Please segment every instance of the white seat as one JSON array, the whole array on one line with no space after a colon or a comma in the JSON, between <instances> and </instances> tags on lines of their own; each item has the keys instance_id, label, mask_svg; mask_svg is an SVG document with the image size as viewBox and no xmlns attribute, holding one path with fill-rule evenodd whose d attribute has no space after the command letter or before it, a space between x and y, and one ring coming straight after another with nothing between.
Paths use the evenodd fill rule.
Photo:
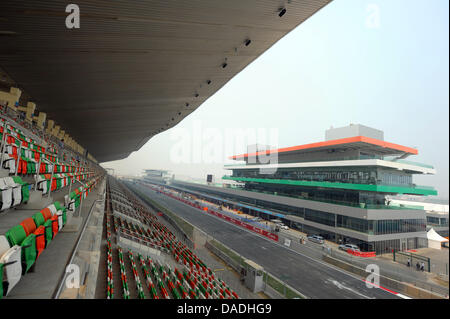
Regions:
<instances>
[{"instance_id":1,"label":"white seat","mask_svg":"<svg viewBox=\"0 0 450 319\"><path fill-rule=\"evenodd\" d=\"M5 210L11 207L12 203L12 188L9 187L6 183L5 178L0 178L0 182L1 202L2 202L1 205L0 210Z\"/></svg>"},{"instance_id":2,"label":"white seat","mask_svg":"<svg viewBox=\"0 0 450 319\"><path fill-rule=\"evenodd\" d=\"M49 205L47 208L49 208L52 214L53 215L57 214L57 209L54 204Z\"/></svg>"},{"instance_id":3,"label":"white seat","mask_svg":"<svg viewBox=\"0 0 450 319\"><path fill-rule=\"evenodd\" d=\"M7 296L12 289L20 280L22 274L21 255L21 247L17 245L10 248L9 244L5 236L1 235L0 238L0 263L5 264L4 271L3 283L7 283L4 286L4 292Z\"/></svg>"},{"instance_id":4,"label":"white seat","mask_svg":"<svg viewBox=\"0 0 450 319\"><path fill-rule=\"evenodd\" d=\"M42 191L42 193L43 195L47 193L48 192L47 185L47 180L42 175L38 175L37 178L37 189Z\"/></svg>"},{"instance_id":5,"label":"white seat","mask_svg":"<svg viewBox=\"0 0 450 319\"><path fill-rule=\"evenodd\" d=\"M11 174L15 173L16 164L16 160L12 155L6 154L2 154L3 160L3 168L8 169L9 169L9 173Z\"/></svg>"},{"instance_id":6,"label":"white seat","mask_svg":"<svg viewBox=\"0 0 450 319\"><path fill-rule=\"evenodd\" d=\"M11 189L12 187L13 195L13 199L12 206L16 206L20 204L22 200L22 194L21 185L15 182L12 177L5 177L5 182Z\"/></svg>"},{"instance_id":7,"label":"white seat","mask_svg":"<svg viewBox=\"0 0 450 319\"><path fill-rule=\"evenodd\" d=\"M61 210L57 212L58 220L58 229L60 232L63 227L63 213Z\"/></svg>"},{"instance_id":8,"label":"white seat","mask_svg":"<svg viewBox=\"0 0 450 319\"><path fill-rule=\"evenodd\" d=\"M74 213L76 209L75 204L75 200L72 200L68 203L67 208L69 211Z\"/></svg>"}]
</instances>

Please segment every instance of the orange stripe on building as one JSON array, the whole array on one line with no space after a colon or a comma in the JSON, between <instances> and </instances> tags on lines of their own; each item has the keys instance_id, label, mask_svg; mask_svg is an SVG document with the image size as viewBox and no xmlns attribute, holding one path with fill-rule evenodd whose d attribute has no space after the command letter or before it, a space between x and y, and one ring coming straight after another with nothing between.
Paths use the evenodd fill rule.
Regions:
<instances>
[{"instance_id":1,"label":"orange stripe on building","mask_svg":"<svg viewBox=\"0 0 450 319\"><path fill-rule=\"evenodd\" d=\"M296 146L289 147L270 150L261 151L252 153L230 156L229 159L234 159L243 158L260 155L265 155L286 152L301 150L311 149L329 146L340 145L361 142L365 143L379 146L385 148L393 149L414 155L418 155L418 150L413 148L408 147L397 144L387 142L376 139L363 136L355 136L357 137L352 137L334 140L313 143Z\"/></svg>"}]
</instances>

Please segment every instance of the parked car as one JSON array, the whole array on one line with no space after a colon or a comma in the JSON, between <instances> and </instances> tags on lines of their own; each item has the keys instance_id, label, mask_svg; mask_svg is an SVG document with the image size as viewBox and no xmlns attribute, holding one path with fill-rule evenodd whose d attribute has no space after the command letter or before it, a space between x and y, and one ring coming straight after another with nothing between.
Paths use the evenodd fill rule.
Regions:
<instances>
[{"instance_id":1,"label":"parked car","mask_svg":"<svg viewBox=\"0 0 450 319\"><path fill-rule=\"evenodd\" d=\"M308 239L309 240L316 243L323 244L324 242L324 241L323 237L316 235L312 235L307 237Z\"/></svg>"},{"instance_id":2,"label":"parked car","mask_svg":"<svg viewBox=\"0 0 450 319\"><path fill-rule=\"evenodd\" d=\"M289 228L287 225L281 224L279 225L281 229L288 230Z\"/></svg>"},{"instance_id":3,"label":"parked car","mask_svg":"<svg viewBox=\"0 0 450 319\"><path fill-rule=\"evenodd\" d=\"M351 244L341 244L343 245L339 245L339 249L341 250L348 251L346 250L350 249L354 251L360 251L359 247L355 245Z\"/></svg>"}]
</instances>

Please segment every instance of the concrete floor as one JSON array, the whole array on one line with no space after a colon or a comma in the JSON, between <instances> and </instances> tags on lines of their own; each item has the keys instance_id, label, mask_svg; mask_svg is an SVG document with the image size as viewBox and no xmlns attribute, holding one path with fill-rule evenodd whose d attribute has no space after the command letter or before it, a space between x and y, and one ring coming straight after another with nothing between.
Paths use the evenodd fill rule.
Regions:
<instances>
[{"instance_id":1,"label":"concrete floor","mask_svg":"<svg viewBox=\"0 0 450 319\"><path fill-rule=\"evenodd\" d=\"M431 268L432 272L436 273L449 274L449 268L448 270L449 262L449 249L445 248L439 249L441 250L430 248L422 248L416 250L415 254L418 254L424 256L429 257L431 262Z\"/></svg>"}]
</instances>

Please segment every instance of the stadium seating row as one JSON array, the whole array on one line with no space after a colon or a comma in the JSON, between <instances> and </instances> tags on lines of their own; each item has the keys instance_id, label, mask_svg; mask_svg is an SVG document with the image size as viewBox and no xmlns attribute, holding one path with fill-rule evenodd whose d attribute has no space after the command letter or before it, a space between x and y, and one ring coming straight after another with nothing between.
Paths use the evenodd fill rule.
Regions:
<instances>
[{"instance_id":1,"label":"stadium seating row","mask_svg":"<svg viewBox=\"0 0 450 319\"><path fill-rule=\"evenodd\" d=\"M113 268L113 264L112 249L111 238L110 217L108 214L106 217L106 228L107 250L107 254L106 258L107 262L107 299L114 299L114 289Z\"/></svg>"},{"instance_id":2,"label":"stadium seating row","mask_svg":"<svg viewBox=\"0 0 450 319\"><path fill-rule=\"evenodd\" d=\"M149 273L139 255L139 259L143 273L147 279L147 287L150 292L151 297L157 296L157 289L163 298L195 298L210 298L231 299L238 298L238 295L233 291L222 281L218 278L215 278L211 270L190 250L175 237L163 224L159 223L155 215L145 211L141 205L135 205L133 199L127 202L134 206L133 212L143 215L139 218L134 218L141 221L141 223L149 228L145 228L140 225L120 217L114 216L114 229L116 233L130 235L129 239L160 250L167 253L171 253L175 260L183 266L184 270L182 275L176 268L174 273L168 265L164 267L153 261L147 257L147 261L151 270ZM111 198L124 197L115 191L110 193ZM156 288L150 277L150 273L155 278ZM131 212L123 211L126 216Z\"/></svg>"},{"instance_id":3,"label":"stadium seating row","mask_svg":"<svg viewBox=\"0 0 450 319\"><path fill-rule=\"evenodd\" d=\"M58 159L56 155L56 147L48 147L47 152L44 147L38 145L32 140L28 138L17 129L7 124L6 134L3 134L5 124L3 118L0 122L0 133L2 160L2 167L9 170L9 174L15 174L17 169L17 174L36 174L38 169L40 173L50 173L54 170L55 173L75 173L86 172L86 168L80 166L74 157L71 162L78 165L71 165L58 163Z\"/></svg>"},{"instance_id":4,"label":"stadium seating row","mask_svg":"<svg viewBox=\"0 0 450 319\"><path fill-rule=\"evenodd\" d=\"M4 267L4 274L2 274L4 295L8 295L11 290L19 281L22 275L25 275L32 267L40 255L66 223L66 209L58 202L55 203L45 208L31 217L24 220L19 224L8 230L5 235L0 235L0 264L7 264Z\"/></svg>"},{"instance_id":5,"label":"stadium seating row","mask_svg":"<svg viewBox=\"0 0 450 319\"><path fill-rule=\"evenodd\" d=\"M122 284L123 292L123 298L126 299L130 299L130 294L129 290L128 285L123 257L123 250L120 248L122 247L118 247L118 252L120 268Z\"/></svg>"},{"instance_id":6,"label":"stadium seating row","mask_svg":"<svg viewBox=\"0 0 450 319\"><path fill-rule=\"evenodd\" d=\"M134 259L133 253L132 251L128 251L128 255L131 265L134 277L134 279L136 283L137 292L139 300L140 299L145 299L145 295L144 292L137 269Z\"/></svg>"},{"instance_id":7,"label":"stadium seating row","mask_svg":"<svg viewBox=\"0 0 450 319\"><path fill-rule=\"evenodd\" d=\"M6 177L0 178L0 212L12 207L16 206L22 203L26 203L29 199L30 185L29 183L24 182L20 176L15 176L11 177Z\"/></svg>"},{"instance_id":8,"label":"stadium seating row","mask_svg":"<svg viewBox=\"0 0 450 319\"><path fill-rule=\"evenodd\" d=\"M0 286L0 300L3 296L7 296L14 286L20 281L21 277L30 271L43 251L48 247L50 243L66 224L67 220L67 207L57 201L52 204L24 220L19 224L9 229L4 235L0 235L0 278L2 278L2 282ZM99 178L91 180L88 184L86 188L80 187L74 193L73 201L69 201L72 211L77 207L74 203L79 199L84 198L98 182Z\"/></svg>"},{"instance_id":9,"label":"stadium seating row","mask_svg":"<svg viewBox=\"0 0 450 319\"><path fill-rule=\"evenodd\" d=\"M51 190L52 192L60 189L74 183L76 181L83 181L93 177L95 173L79 173L75 174L69 173L62 173L60 174L53 174L53 179L51 174L42 174L36 176L37 190L41 191L43 195L47 194Z\"/></svg>"}]
</instances>

